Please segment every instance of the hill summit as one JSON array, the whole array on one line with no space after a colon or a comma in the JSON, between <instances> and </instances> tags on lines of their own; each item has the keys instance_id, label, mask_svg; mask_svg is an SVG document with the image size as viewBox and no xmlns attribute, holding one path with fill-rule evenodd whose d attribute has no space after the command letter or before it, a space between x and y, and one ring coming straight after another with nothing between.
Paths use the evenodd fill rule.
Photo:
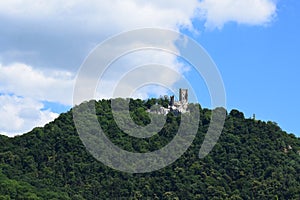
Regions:
<instances>
[{"instance_id":1,"label":"hill summit","mask_svg":"<svg viewBox=\"0 0 300 200\"><path fill-rule=\"evenodd\" d=\"M84 146L77 133L73 120L72 109L68 112L62 114L52 122L40 128L34 128L31 132L12 138L0 135L0 199L269 199L300 199L300 139L283 131L276 123L244 118L244 113L234 110L227 113L224 127L218 142L208 156L200 160L198 154L210 122L212 110L203 108L198 104L188 104L188 109L199 108L200 121L196 136L192 144L184 154L175 162L160 170L149 173L139 174L132 174L113 170L95 159ZM97 118L107 137L116 145L127 151L144 153L158 150L172 141L176 134L181 120L181 112L177 115L171 112L166 115L166 122L161 130L150 138L137 138L126 134L115 123L111 107L111 100L104 100L98 101L92 100L77 106L83 109L90 106L95 106ZM154 99L144 100L130 100L129 107L131 117L137 125L145 126L151 122L148 111L155 104L168 107L169 101L165 99Z\"/></svg>"}]
</instances>

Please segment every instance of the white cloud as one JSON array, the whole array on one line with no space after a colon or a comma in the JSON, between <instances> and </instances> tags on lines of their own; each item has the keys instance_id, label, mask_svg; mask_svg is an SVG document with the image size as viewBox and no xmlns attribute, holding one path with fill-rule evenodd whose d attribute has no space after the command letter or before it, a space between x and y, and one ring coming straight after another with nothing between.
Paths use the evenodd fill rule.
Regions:
<instances>
[{"instance_id":1,"label":"white cloud","mask_svg":"<svg viewBox=\"0 0 300 200\"><path fill-rule=\"evenodd\" d=\"M162 53L153 52L149 53L141 52L129 55L110 66L109 68L101 78L96 93L96 98L103 99L101 98L122 97L135 97L144 98L149 97L150 94L155 94L157 97L162 94L165 94L166 88L171 89L175 83L182 79L181 74L189 70L188 66L183 67L184 65L176 61L176 57L172 55L169 55ZM145 84L151 84L151 87L140 89ZM130 59L130 58L138 57L140 59ZM163 89L158 85L166 87Z\"/></svg>"},{"instance_id":2,"label":"white cloud","mask_svg":"<svg viewBox=\"0 0 300 200\"><path fill-rule=\"evenodd\" d=\"M45 110L42 101L48 101L55 102L67 105L71 105L72 101L73 77L71 73L64 71L56 71L47 70L42 72L24 64L17 63L6 66L0 65L0 134L4 134L10 136L12 136L30 131L33 127L42 126L56 118L59 115L49 110Z\"/></svg>"},{"instance_id":3,"label":"white cloud","mask_svg":"<svg viewBox=\"0 0 300 200\"><path fill-rule=\"evenodd\" d=\"M49 110L42 110L44 105L35 100L28 98L24 98L13 95L0 95L0 134L4 134L8 136L13 136L18 134L22 134L31 130L33 127L42 126L56 118L59 115L56 113L54 113Z\"/></svg>"},{"instance_id":4,"label":"white cloud","mask_svg":"<svg viewBox=\"0 0 300 200\"><path fill-rule=\"evenodd\" d=\"M187 3L180 0L164 1L129 0L125 1L121 0L96 0L92 1L76 0L61 1L57 0L48 1L32 0L28 0L24 1L20 0L11 0L9 1L0 1L0 13L10 17L39 21L46 21L44 20L56 21L56 25L71 25L69 24L80 26L84 25L86 30L102 30L105 26L106 31L111 29L118 30L126 30L139 27L158 26L178 29L178 25L182 26L191 27L191 17L193 17L194 11L197 6L198 2L197 0L189 0Z\"/></svg>"},{"instance_id":5,"label":"white cloud","mask_svg":"<svg viewBox=\"0 0 300 200\"><path fill-rule=\"evenodd\" d=\"M0 64L0 93L10 93L30 98L41 101L47 101L56 102L67 105L71 105L72 103L73 75L69 72L59 71L44 70L44 72L35 69L30 66L23 64L19 63L15 63L8 66L4 66Z\"/></svg>"},{"instance_id":6,"label":"white cloud","mask_svg":"<svg viewBox=\"0 0 300 200\"><path fill-rule=\"evenodd\" d=\"M257 25L268 24L276 13L276 0L191 0L187 1L177 0L162 1L156 0L149 1L145 0L94 0L90 1L78 0L70 0L64 1L54 0L50 1L36 0L11 0L9 1L0 1L0 23L3 27L1 36L4 44L0 44L0 61L7 63L18 62L28 63L36 68L40 66L55 68L63 68L75 72L83 61L88 52L101 42L112 35L125 31L145 27L155 27L168 28L179 31L183 27L196 32L201 31L202 27L195 27L192 20L197 19L205 21L205 26L210 29L223 27L224 24L231 21L242 24Z\"/></svg>"},{"instance_id":7,"label":"white cloud","mask_svg":"<svg viewBox=\"0 0 300 200\"><path fill-rule=\"evenodd\" d=\"M243 24L256 25L261 25L270 22L275 14L276 10L276 0L270 0L191 0L187 1L177 0L163 1L155 0L151 1L143 0L129 0L125 1L121 0L100 0L96 1L72 0L64 1L54 0L50 1L32 0L12 0L8 1L0 1L0 14L13 18L18 18L24 20L30 20L38 22L52 21L57 31L57 27L68 29L72 26L85 31L104 31L109 33L110 31L117 32L134 28L143 27L151 27L155 26L174 29L178 30L182 26L193 30L192 18L200 18L206 21L206 26L210 28L221 27L227 22L235 22Z\"/></svg>"},{"instance_id":8,"label":"white cloud","mask_svg":"<svg viewBox=\"0 0 300 200\"><path fill-rule=\"evenodd\" d=\"M274 0L202 0L199 9L202 16L206 20L205 26L210 29L217 28L222 28L225 23L230 22L236 22L240 24L257 25L264 25L271 22L276 13L276 5Z\"/></svg>"},{"instance_id":9,"label":"white cloud","mask_svg":"<svg viewBox=\"0 0 300 200\"><path fill-rule=\"evenodd\" d=\"M181 0L164 1L128 0L94 0L90 1L78 0L69 0L65 1L53 0L49 1L37 0L11 0L9 1L0 1L0 24L6 27L3 31L3 41L7 41L0 47L0 62L10 63L15 62L27 63L35 68L40 67L62 68L75 72L83 61L88 52L101 42L112 35L122 32L134 29L148 27L156 27L173 29L178 31L180 27L184 27L193 30L192 19L196 15L195 10L199 2L196 0L190 0L186 2ZM34 54L26 55L28 52L34 52Z\"/></svg>"}]
</instances>

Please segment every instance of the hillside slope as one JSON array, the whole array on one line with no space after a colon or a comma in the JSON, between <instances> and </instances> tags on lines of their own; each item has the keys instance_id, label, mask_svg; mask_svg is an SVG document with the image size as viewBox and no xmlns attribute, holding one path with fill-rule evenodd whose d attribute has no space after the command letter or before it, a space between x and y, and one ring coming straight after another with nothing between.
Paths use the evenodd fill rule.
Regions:
<instances>
[{"instance_id":1,"label":"hillside slope","mask_svg":"<svg viewBox=\"0 0 300 200\"><path fill-rule=\"evenodd\" d=\"M182 157L168 167L151 173L141 174L130 174L117 171L105 166L91 156L82 143L76 131L72 118L72 111L62 114L54 121L41 128L36 128L26 134L12 138L0 135L0 199L140 199L296 199L300 199L300 139L283 131L273 122L267 122L251 119L246 119L242 113L233 109L227 116L224 128L221 137L211 153L202 160L197 157L210 120L210 110L200 108L201 120L197 135L192 145ZM87 102L79 106L86 106L95 102L100 123L111 141L130 152L146 152L161 148L172 140L180 122L180 116L169 114L164 128L159 134L148 139L141 139L130 137L121 131L113 121L109 100ZM160 100L151 99L146 102L138 100L131 101L130 105L132 116L138 124L148 124L149 120L145 110L156 102L163 104Z\"/></svg>"}]
</instances>

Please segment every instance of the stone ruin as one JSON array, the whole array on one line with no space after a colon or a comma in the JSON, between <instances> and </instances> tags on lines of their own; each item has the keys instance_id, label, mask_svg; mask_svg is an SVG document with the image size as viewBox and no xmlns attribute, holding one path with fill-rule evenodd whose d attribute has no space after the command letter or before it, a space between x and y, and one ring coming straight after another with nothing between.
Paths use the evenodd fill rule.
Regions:
<instances>
[{"instance_id":1,"label":"stone ruin","mask_svg":"<svg viewBox=\"0 0 300 200\"><path fill-rule=\"evenodd\" d=\"M170 112L174 112L175 114L180 113L184 113L188 112L188 89L179 89L179 101L175 101L175 99L174 95L169 98L170 99L169 103L168 108L163 107L161 106L158 108L152 110L148 110L148 112L159 114L167 115Z\"/></svg>"}]
</instances>

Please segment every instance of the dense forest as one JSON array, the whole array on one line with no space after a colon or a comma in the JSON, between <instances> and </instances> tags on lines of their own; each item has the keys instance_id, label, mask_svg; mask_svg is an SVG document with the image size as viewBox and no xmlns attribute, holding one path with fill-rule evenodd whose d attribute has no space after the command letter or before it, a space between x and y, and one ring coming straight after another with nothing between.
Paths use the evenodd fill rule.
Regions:
<instances>
[{"instance_id":1,"label":"dense forest","mask_svg":"<svg viewBox=\"0 0 300 200\"><path fill-rule=\"evenodd\" d=\"M266 122L254 119L247 119L242 112L235 110L228 112L222 134L218 142L208 156L200 160L198 153L208 128L211 116L211 110L203 108L198 104L190 104L188 109L199 108L200 116L199 128L191 146L176 162L160 170L148 173L132 174L118 171L110 168L95 159L86 149L77 133L73 120L72 109L68 112L60 115L57 119L43 127L34 128L31 132L12 138L0 135L0 199L121 199L261 199L300 199L300 139L283 131L275 122ZM82 108L95 105L99 123L112 142L122 148L132 152L151 152L168 144L174 137L180 124L181 114L169 113L166 117L166 122L159 133L149 138L135 138L124 133L115 123L111 108L111 100L104 100L98 101L92 100L78 106ZM141 125L147 125L151 121L146 110L156 104L167 106L167 99L158 99L140 100L130 100L130 114L135 123Z\"/></svg>"}]
</instances>

